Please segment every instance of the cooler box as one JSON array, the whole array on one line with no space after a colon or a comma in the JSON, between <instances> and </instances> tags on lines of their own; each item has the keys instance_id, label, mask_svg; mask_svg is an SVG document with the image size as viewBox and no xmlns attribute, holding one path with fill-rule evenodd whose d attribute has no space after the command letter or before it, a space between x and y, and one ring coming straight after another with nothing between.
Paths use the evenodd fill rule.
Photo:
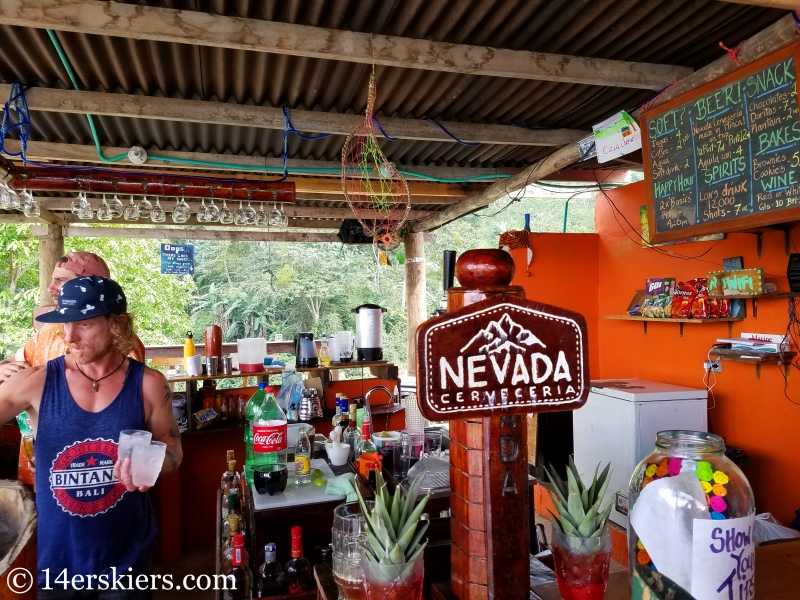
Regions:
<instances>
[{"instance_id":1,"label":"cooler box","mask_svg":"<svg viewBox=\"0 0 800 600\"><path fill-rule=\"evenodd\" d=\"M656 432L673 429L707 431L707 391L639 379L593 380L587 403L573 414L574 456L575 463L584 481L590 483L597 465L601 462L601 469L610 461L613 472L606 497L615 497L610 519L621 526L627 528L628 490L630 479L637 464L654 449Z\"/></svg>"}]
</instances>

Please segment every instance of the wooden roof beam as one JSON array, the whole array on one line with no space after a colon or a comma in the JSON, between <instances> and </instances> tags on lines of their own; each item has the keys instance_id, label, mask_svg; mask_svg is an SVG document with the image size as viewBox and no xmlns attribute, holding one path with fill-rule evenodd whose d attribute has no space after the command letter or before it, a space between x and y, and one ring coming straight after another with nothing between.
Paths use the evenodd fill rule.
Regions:
<instances>
[{"instance_id":1,"label":"wooden roof beam","mask_svg":"<svg viewBox=\"0 0 800 600\"><path fill-rule=\"evenodd\" d=\"M36 111L107 116L247 127L276 130L284 130L284 114L282 108L172 98L33 87L25 91L28 108ZM467 142L495 145L545 146L562 146L588 136L588 131L569 129L529 129L514 126L442 121L442 125L458 138ZM364 121L364 116L303 110L291 110L290 115L293 127L304 133L348 135ZM428 120L380 117L379 122L388 136L402 139L456 143L439 127ZM11 86L7 84L0 84L0 98L8 98Z\"/></svg>"},{"instance_id":2,"label":"wooden roof beam","mask_svg":"<svg viewBox=\"0 0 800 600\"><path fill-rule=\"evenodd\" d=\"M582 160L581 154L577 144L571 144L557 151L541 161L508 179L495 183L482 192L412 224L410 228L413 232L425 231L437 228L464 215L477 211L493 202L517 193L530 184L540 180L554 172ZM738 53L739 63L744 65L798 40L798 30L792 15L787 15L769 27L743 42ZM657 98L652 106L656 106L701 85L736 69L735 63L726 55L703 68L667 90Z\"/></svg>"},{"instance_id":3,"label":"wooden roof beam","mask_svg":"<svg viewBox=\"0 0 800 600\"><path fill-rule=\"evenodd\" d=\"M98 156L95 146L52 142L29 141L27 145L27 157L32 160L89 163L99 164L106 168L122 168L129 171L136 169L151 171L161 168L174 169L178 164L170 162L160 162L154 157L142 166L134 165L127 160L111 164L102 162ZM278 158L197 152L161 151L155 148L152 153L161 157L185 159L230 165L229 169L205 165L182 165L186 169L195 170L199 168L219 171L218 176L229 178L228 171L249 171L263 176L265 166L282 170L282 160ZM287 161L288 168L306 168L333 169L333 171L318 174L304 173L300 176L290 174L289 181L296 181L296 193L313 192L343 194L341 180L341 162L291 159ZM473 177L492 178L496 175L506 175L516 173L522 170L508 168L492 169L484 168L408 166L400 165L399 169L404 171L411 170L422 175L447 180L467 179ZM409 179L409 186L412 196L466 196L483 189L488 181L480 180L474 183L441 183ZM104 157L127 153L130 148L116 147L103 147ZM8 139L3 143L7 152L18 152L20 148L19 140ZM269 178L280 177L281 173L271 170Z\"/></svg>"},{"instance_id":4,"label":"wooden roof beam","mask_svg":"<svg viewBox=\"0 0 800 600\"><path fill-rule=\"evenodd\" d=\"M109 36L206 46L404 68L488 76L658 90L690 74L692 70L686 67L589 58L448 43L321 28L309 26L113 2L98 2L94 0L0 0L0 24Z\"/></svg>"}]
</instances>

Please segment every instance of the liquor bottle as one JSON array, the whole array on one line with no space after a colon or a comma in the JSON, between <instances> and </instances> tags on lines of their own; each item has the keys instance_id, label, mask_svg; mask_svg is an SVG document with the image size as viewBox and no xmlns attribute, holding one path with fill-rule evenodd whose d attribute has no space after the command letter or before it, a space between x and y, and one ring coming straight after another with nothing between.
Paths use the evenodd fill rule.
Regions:
<instances>
[{"instance_id":1,"label":"liquor bottle","mask_svg":"<svg viewBox=\"0 0 800 600\"><path fill-rule=\"evenodd\" d=\"M285 593L285 577L283 567L276 561L276 546L273 542L265 544L265 561L260 566L258 570L257 580L254 597L262 598Z\"/></svg>"},{"instance_id":2,"label":"liquor bottle","mask_svg":"<svg viewBox=\"0 0 800 600\"><path fill-rule=\"evenodd\" d=\"M230 568L233 554L233 541L236 536L240 535L244 536L242 532L242 520L239 515L233 514L229 516L228 525L229 537L223 541L220 554L220 572L225 572ZM249 555L245 549L244 556L245 564L249 564Z\"/></svg>"},{"instance_id":3,"label":"liquor bottle","mask_svg":"<svg viewBox=\"0 0 800 600\"><path fill-rule=\"evenodd\" d=\"M236 470L237 462L231 458L228 462L228 469L222 474L221 483L221 489L227 493L227 491L233 488L238 490L240 485L240 478ZM228 451L228 456L232 456L234 451Z\"/></svg>"},{"instance_id":4,"label":"liquor bottle","mask_svg":"<svg viewBox=\"0 0 800 600\"><path fill-rule=\"evenodd\" d=\"M340 424L342 419L342 414L341 405L337 402L336 411L332 419L332 428L334 428Z\"/></svg>"},{"instance_id":5,"label":"liquor bottle","mask_svg":"<svg viewBox=\"0 0 800 600\"><path fill-rule=\"evenodd\" d=\"M271 387L267 387L266 383L259 383L259 388L248 401L246 410L245 441L247 454L246 463L247 482L253 485L253 467L260 465L273 464L286 464L288 436L286 415L277 403ZM250 433L249 438L247 434L248 428Z\"/></svg>"},{"instance_id":6,"label":"liquor bottle","mask_svg":"<svg viewBox=\"0 0 800 600\"><path fill-rule=\"evenodd\" d=\"M295 484L300 485L311 483L311 469L310 465L311 455L311 443L307 433L306 428L301 426L298 433L295 451Z\"/></svg>"},{"instance_id":7,"label":"liquor bottle","mask_svg":"<svg viewBox=\"0 0 800 600\"><path fill-rule=\"evenodd\" d=\"M319 353L319 361L322 366L326 367L330 366L331 361L328 346L327 335L323 333Z\"/></svg>"},{"instance_id":8,"label":"liquor bottle","mask_svg":"<svg viewBox=\"0 0 800 600\"><path fill-rule=\"evenodd\" d=\"M226 495L226 500L222 503L221 514L223 526L222 538L227 539L229 535L229 520L231 515L241 516L241 507L238 487L234 489L229 489Z\"/></svg>"},{"instance_id":9,"label":"liquor bottle","mask_svg":"<svg viewBox=\"0 0 800 600\"><path fill-rule=\"evenodd\" d=\"M190 331L186 333L186 339L184 345L184 365L186 365L186 359L196 355L196 348L193 339L193 333Z\"/></svg>"},{"instance_id":10,"label":"liquor bottle","mask_svg":"<svg viewBox=\"0 0 800 600\"><path fill-rule=\"evenodd\" d=\"M371 438L371 432L370 421L365 420L362 424L362 431L361 440L358 444L355 453L355 459L357 459L363 454L371 453L374 454L377 452L377 448Z\"/></svg>"},{"instance_id":11,"label":"liquor bottle","mask_svg":"<svg viewBox=\"0 0 800 600\"><path fill-rule=\"evenodd\" d=\"M357 404L350 404L349 409L349 413L348 427L345 433L344 441L350 446L350 458L355 459L355 451L360 438L356 425L357 420L356 416L357 408Z\"/></svg>"},{"instance_id":12,"label":"liquor bottle","mask_svg":"<svg viewBox=\"0 0 800 600\"><path fill-rule=\"evenodd\" d=\"M344 435L348 427L349 423L349 409L348 400L346 396L342 395L339 400L341 407L341 419L340 424L342 428L342 432L343 436L342 441L344 441Z\"/></svg>"},{"instance_id":13,"label":"liquor bottle","mask_svg":"<svg viewBox=\"0 0 800 600\"><path fill-rule=\"evenodd\" d=\"M228 420L236 421L240 419L238 419L236 402L233 394L228 394L225 401L227 405Z\"/></svg>"},{"instance_id":14,"label":"liquor bottle","mask_svg":"<svg viewBox=\"0 0 800 600\"><path fill-rule=\"evenodd\" d=\"M290 594L295 594L303 591L312 589L313 582L312 567L310 562L303 556L302 539L302 530L300 526L296 526L291 529L292 541L291 553L292 557L286 564L284 568L286 582L288 586Z\"/></svg>"},{"instance_id":15,"label":"liquor bottle","mask_svg":"<svg viewBox=\"0 0 800 600\"><path fill-rule=\"evenodd\" d=\"M221 420L223 400L223 394L220 390L215 393L214 404L214 409L217 414L216 419L217 421Z\"/></svg>"},{"instance_id":16,"label":"liquor bottle","mask_svg":"<svg viewBox=\"0 0 800 600\"><path fill-rule=\"evenodd\" d=\"M238 535L233 538L233 543L231 567L225 574L230 583L223 591L223 600L242 600L252 598L252 574L246 563L244 545L244 536Z\"/></svg>"},{"instance_id":17,"label":"liquor bottle","mask_svg":"<svg viewBox=\"0 0 800 600\"><path fill-rule=\"evenodd\" d=\"M239 421L244 421L245 417L247 401L244 394L239 394L236 403L236 409L237 417Z\"/></svg>"}]
</instances>

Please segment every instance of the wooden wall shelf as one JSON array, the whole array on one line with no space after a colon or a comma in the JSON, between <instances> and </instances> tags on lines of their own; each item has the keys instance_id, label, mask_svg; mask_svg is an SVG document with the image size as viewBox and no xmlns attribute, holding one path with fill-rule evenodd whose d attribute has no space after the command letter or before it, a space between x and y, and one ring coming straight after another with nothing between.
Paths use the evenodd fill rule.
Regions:
<instances>
[{"instance_id":1,"label":"wooden wall shelf","mask_svg":"<svg viewBox=\"0 0 800 600\"><path fill-rule=\"evenodd\" d=\"M738 362L755 365L757 378L760 378L762 364L772 364L781 366L787 370L797 354L796 352L772 353L763 353L749 352L744 350L730 349L712 349L708 355L712 358L717 358L726 361Z\"/></svg>"},{"instance_id":2,"label":"wooden wall shelf","mask_svg":"<svg viewBox=\"0 0 800 600\"><path fill-rule=\"evenodd\" d=\"M643 322L644 332L646 335L648 323L652 322L663 323L679 323L680 335L683 336L683 329L685 324L697 325L719 323L728 323L728 332L729 338L732 334L732 323L745 320L741 318L724 318L702 319L664 318L658 318L637 316L625 315L604 315L599 318L604 319L617 320L638 321Z\"/></svg>"}]
</instances>

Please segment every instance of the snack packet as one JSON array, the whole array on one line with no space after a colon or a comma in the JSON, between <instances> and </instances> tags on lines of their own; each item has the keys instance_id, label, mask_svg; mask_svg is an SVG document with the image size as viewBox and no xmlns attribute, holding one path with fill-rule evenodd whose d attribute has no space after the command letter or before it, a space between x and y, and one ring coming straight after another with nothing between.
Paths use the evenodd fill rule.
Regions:
<instances>
[{"instance_id":1,"label":"snack packet","mask_svg":"<svg viewBox=\"0 0 800 600\"><path fill-rule=\"evenodd\" d=\"M195 429L201 429L212 424L217 416L217 414L211 407L195 412L192 416L195 425Z\"/></svg>"},{"instance_id":2,"label":"snack packet","mask_svg":"<svg viewBox=\"0 0 800 600\"><path fill-rule=\"evenodd\" d=\"M697 290L692 280L688 282L679 282L676 287L672 298L671 313L671 318L690 318L692 306Z\"/></svg>"},{"instance_id":3,"label":"snack packet","mask_svg":"<svg viewBox=\"0 0 800 600\"><path fill-rule=\"evenodd\" d=\"M704 278L698 278L692 281L694 284L697 291L692 303L691 314L691 318L704 319L710 317L709 302L709 297L707 284L707 280Z\"/></svg>"}]
</instances>

